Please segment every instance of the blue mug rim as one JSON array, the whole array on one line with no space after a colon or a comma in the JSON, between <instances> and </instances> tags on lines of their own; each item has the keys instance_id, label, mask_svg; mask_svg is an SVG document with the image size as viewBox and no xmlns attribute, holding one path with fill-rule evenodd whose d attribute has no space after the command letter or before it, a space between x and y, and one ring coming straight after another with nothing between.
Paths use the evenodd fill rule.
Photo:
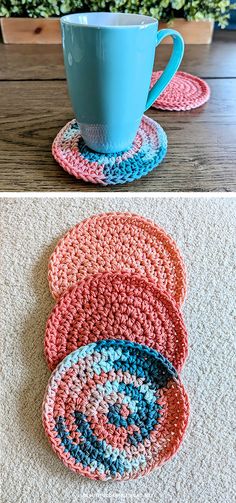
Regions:
<instances>
[{"instance_id":1,"label":"blue mug rim","mask_svg":"<svg viewBox=\"0 0 236 503\"><path fill-rule=\"evenodd\" d=\"M154 24L158 25L158 20L152 16L148 16L140 14L126 13L118 12L114 13L105 11L103 12L83 12L63 15L60 19L61 24L77 27L84 28L84 29L88 28L99 29L99 30L104 29L135 29L139 28L142 29ZM110 16L108 17L114 17L118 15L127 17L128 18L135 17L139 17L148 20L142 24L113 25L106 25L84 24L77 22L73 22L72 18L80 16L100 16L105 14Z\"/></svg>"}]
</instances>

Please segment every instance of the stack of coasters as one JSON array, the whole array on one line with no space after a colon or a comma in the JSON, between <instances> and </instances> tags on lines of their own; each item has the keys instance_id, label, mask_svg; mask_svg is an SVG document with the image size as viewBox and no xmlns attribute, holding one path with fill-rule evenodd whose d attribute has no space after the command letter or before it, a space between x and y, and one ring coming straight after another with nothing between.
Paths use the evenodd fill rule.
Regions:
<instances>
[{"instance_id":1,"label":"stack of coasters","mask_svg":"<svg viewBox=\"0 0 236 503\"><path fill-rule=\"evenodd\" d=\"M182 258L173 239L151 221L130 213L109 213L94 216L82 222L69 231L59 242L49 262L49 281L50 289L57 303L47 321L45 337L45 355L49 367L53 372L46 391L43 407L43 422L45 431L54 450L65 464L74 471L94 479L107 480L123 480L135 478L148 473L168 460L179 448L187 426L189 414L189 400L178 375L182 368L188 352L188 338L180 308L186 294L186 273Z\"/></svg>"}]
</instances>

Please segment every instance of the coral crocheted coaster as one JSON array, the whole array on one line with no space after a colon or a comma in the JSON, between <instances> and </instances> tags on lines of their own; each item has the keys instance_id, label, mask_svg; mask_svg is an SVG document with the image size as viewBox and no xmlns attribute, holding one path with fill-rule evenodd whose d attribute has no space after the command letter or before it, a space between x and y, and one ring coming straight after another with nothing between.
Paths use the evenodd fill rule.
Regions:
<instances>
[{"instance_id":1,"label":"coral crocheted coaster","mask_svg":"<svg viewBox=\"0 0 236 503\"><path fill-rule=\"evenodd\" d=\"M207 102L210 96L210 89L207 83L203 80L190 74L183 72L177 72L165 90L161 93L160 97L156 100L152 106L159 109L174 111L182 111L197 108ZM160 71L158 72L153 72L151 83L152 86L163 72Z\"/></svg>"},{"instance_id":2,"label":"coral crocheted coaster","mask_svg":"<svg viewBox=\"0 0 236 503\"><path fill-rule=\"evenodd\" d=\"M48 276L50 289L54 298L58 299L65 291L90 274L114 270L125 270L143 274L149 279L155 279L161 289L165 290L171 294L179 305L183 302L186 291L186 277L184 264L174 240L166 234L166 232L151 221L133 213L107 213L93 216L83 221L70 230L59 242L49 261L49 272Z\"/></svg>"},{"instance_id":3,"label":"coral crocheted coaster","mask_svg":"<svg viewBox=\"0 0 236 503\"><path fill-rule=\"evenodd\" d=\"M109 154L103 154L94 152L86 146L80 134L80 130L75 120L70 122L59 132L54 141L52 147L52 153L56 161L70 174L79 179L97 184L108 185L122 184L136 180L147 174L161 163L167 152L167 137L162 127L150 118L143 116L137 135L131 148L124 152Z\"/></svg>"},{"instance_id":4,"label":"coral crocheted coaster","mask_svg":"<svg viewBox=\"0 0 236 503\"><path fill-rule=\"evenodd\" d=\"M68 355L58 366L49 381L43 406L43 422L45 430L53 449L68 468L91 479L110 480L123 480L132 479L145 474L164 463L174 455L180 446L187 426L189 414L189 404L187 395L173 367L161 354L145 346L127 341L103 340L83 347Z\"/></svg>"},{"instance_id":5,"label":"coral crocheted coaster","mask_svg":"<svg viewBox=\"0 0 236 503\"><path fill-rule=\"evenodd\" d=\"M167 294L158 289L154 281L148 280L142 276L126 272L108 272L89 276L63 295L53 310L47 322L45 337L45 355L51 371L67 355L81 346L103 339L125 339L144 344L162 353L173 364L177 371L181 370L187 355L188 337L182 316L174 300Z\"/></svg>"}]
</instances>

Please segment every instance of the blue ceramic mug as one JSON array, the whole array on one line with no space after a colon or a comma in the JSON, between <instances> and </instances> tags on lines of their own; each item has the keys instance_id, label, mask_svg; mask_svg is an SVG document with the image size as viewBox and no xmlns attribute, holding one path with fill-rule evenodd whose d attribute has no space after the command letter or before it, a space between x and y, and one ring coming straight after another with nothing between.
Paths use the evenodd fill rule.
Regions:
<instances>
[{"instance_id":1,"label":"blue ceramic mug","mask_svg":"<svg viewBox=\"0 0 236 503\"><path fill-rule=\"evenodd\" d=\"M184 50L184 43L180 34L172 29L166 29L158 32L158 21L151 17L133 14L111 13L100 13L69 14L61 18L64 58L70 96L76 119L80 127L82 137L87 145L94 151L108 153L123 151L130 148L135 137L144 111L148 109L169 83L180 65ZM173 40L173 49L171 57L163 73L155 85L149 91L156 48L166 36L171 36Z\"/></svg>"}]
</instances>

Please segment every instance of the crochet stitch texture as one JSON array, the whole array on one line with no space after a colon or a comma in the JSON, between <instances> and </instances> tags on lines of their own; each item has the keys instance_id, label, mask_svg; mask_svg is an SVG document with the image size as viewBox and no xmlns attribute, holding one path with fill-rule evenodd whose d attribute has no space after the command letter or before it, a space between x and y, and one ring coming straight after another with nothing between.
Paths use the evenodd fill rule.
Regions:
<instances>
[{"instance_id":1,"label":"crochet stitch texture","mask_svg":"<svg viewBox=\"0 0 236 503\"><path fill-rule=\"evenodd\" d=\"M113 212L93 216L83 221L71 229L59 242L50 258L48 275L49 285L53 297L57 299L66 291L87 276L98 272L115 271L119 270L132 272L144 275L148 279L155 280L160 289L167 291L175 300L178 305L182 305L186 291L186 276L184 264L175 242L166 232L151 221L136 214Z\"/></svg>"},{"instance_id":2,"label":"crochet stitch texture","mask_svg":"<svg viewBox=\"0 0 236 503\"><path fill-rule=\"evenodd\" d=\"M161 93L160 97L156 100L152 106L159 109L174 111L183 111L196 108L207 102L210 96L210 89L207 83L201 79L188 73L179 71L175 75L164 91ZM162 73L161 71L152 73L151 86L156 82Z\"/></svg>"},{"instance_id":3,"label":"crochet stitch texture","mask_svg":"<svg viewBox=\"0 0 236 503\"><path fill-rule=\"evenodd\" d=\"M50 378L43 405L43 422L46 433L54 450L67 467L76 472L94 479L107 480L127 480L146 474L169 459L179 448L187 426L189 413L189 405L187 395L173 367L164 357L154 350L136 343L118 340L102 340L78 349L66 357L58 366Z\"/></svg>"},{"instance_id":4,"label":"crochet stitch texture","mask_svg":"<svg viewBox=\"0 0 236 503\"><path fill-rule=\"evenodd\" d=\"M96 153L87 147L81 136L79 127L75 119L66 124L58 134L55 139L52 146L52 155L65 171L79 179L97 184L108 185L122 184L136 180L147 174L161 163L165 156L167 151L167 136L161 126L147 116L143 116L140 126L133 144L129 150L122 152L107 154Z\"/></svg>"},{"instance_id":5,"label":"crochet stitch texture","mask_svg":"<svg viewBox=\"0 0 236 503\"><path fill-rule=\"evenodd\" d=\"M104 272L88 277L62 296L49 317L47 323L45 337L45 355L51 371L67 355L81 346L103 339L125 339L144 344L160 352L169 359L177 371L181 370L187 355L187 334L182 316L174 300L167 294L158 289L154 281L132 273L120 272L116 273L110 272Z\"/></svg>"}]
</instances>

